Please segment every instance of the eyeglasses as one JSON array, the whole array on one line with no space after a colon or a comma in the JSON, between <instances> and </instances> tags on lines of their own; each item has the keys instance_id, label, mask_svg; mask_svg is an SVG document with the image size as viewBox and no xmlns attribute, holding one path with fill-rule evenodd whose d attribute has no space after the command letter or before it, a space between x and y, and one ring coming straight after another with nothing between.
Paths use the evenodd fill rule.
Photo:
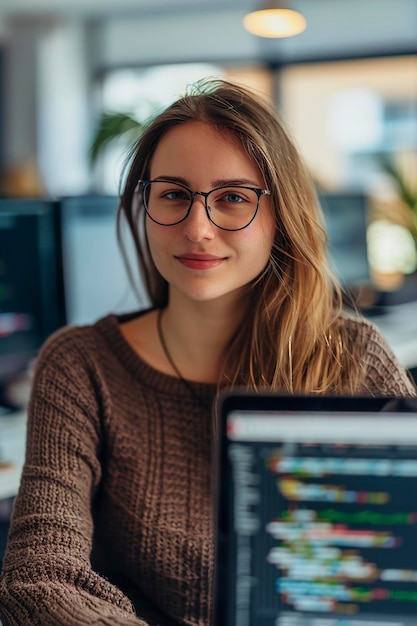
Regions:
<instances>
[{"instance_id":1,"label":"eyeglasses","mask_svg":"<svg viewBox=\"0 0 417 626\"><path fill-rule=\"evenodd\" d=\"M169 226L178 224L186 219L189 215L196 196L200 194L203 198L208 219L216 226L222 230L235 231L246 228L254 219L257 213L261 196L271 194L270 190L238 185L230 185L218 187L207 192L193 191L184 185L165 180L159 180L149 181L139 180L138 185L142 191L145 210L150 219L160 225Z\"/></svg>"}]
</instances>

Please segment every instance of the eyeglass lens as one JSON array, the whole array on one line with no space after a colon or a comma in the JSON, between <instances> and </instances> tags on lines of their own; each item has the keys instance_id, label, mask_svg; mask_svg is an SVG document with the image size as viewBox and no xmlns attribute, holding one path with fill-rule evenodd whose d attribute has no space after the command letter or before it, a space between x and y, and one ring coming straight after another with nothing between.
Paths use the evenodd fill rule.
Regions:
<instances>
[{"instance_id":1,"label":"eyeglass lens","mask_svg":"<svg viewBox=\"0 0 417 626\"><path fill-rule=\"evenodd\" d=\"M218 227L228 230L236 230L246 227L253 219L257 211L259 200L258 193L253 189L237 186L229 186L211 190L208 194L205 202L210 220ZM162 181L153 181L145 185L144 196L145 209L152 220L162 225L174 225L185 219L193 203L193 194L189 189L178 184Z\"/></svg>"}]
</instances>

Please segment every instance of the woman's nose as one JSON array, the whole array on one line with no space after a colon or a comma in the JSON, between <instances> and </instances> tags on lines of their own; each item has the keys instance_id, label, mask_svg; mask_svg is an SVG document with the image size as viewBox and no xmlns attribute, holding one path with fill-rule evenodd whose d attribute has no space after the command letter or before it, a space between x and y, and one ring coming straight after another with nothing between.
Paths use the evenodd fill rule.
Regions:
<instances>
[{"instance_id":1,"label":"woman's nose","mask_svg":"<svg viewBox=\"0 0 417 626\"><path fill-rule=\"evenodd\" d=\"M183 223L183 233L185 237L191 241L197 242L203 239L213 238L215 225L209 220L206 209L204 197L196 195L195 197L189 213L186 219Z\"/></svg>"}]
</instances>

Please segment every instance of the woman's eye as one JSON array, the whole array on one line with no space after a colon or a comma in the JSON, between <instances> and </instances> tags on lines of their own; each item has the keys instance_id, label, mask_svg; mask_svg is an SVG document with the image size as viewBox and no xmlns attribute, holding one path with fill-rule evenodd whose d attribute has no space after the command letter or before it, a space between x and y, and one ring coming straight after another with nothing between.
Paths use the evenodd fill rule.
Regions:
<instances>
[{"instance_id":1,"label":"woman's eye","mask_svg":"<svg viewBox=\"0 0 417 626\"><path fill-rule=\"evenodd\" d=\"M244 201L244 199L239 195L235 193L227 193L229 194L225 194L222 199L227 202L230 203L239 203Z\"/></svg>"},{"instance_id":2,"label":"woman's eye","mask_svg":"<svg viewBox=\"0 0 417 626\"><path fill-rule=\"evenodd\" d=\"M165 199L177 201L180 200L189 200L189 197L186 192L182 191L171 191L163 194L163 196Z\"/></svg>"}]
</instances>

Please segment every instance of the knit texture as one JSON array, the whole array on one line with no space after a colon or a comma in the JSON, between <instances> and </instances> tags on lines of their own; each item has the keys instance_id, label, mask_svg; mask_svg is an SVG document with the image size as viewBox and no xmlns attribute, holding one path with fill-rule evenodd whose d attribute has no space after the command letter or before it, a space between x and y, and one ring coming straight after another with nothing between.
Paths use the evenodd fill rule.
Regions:
<instances>
[{"instance_id":1,"label":"knit texture","mask_svg":"<svg viewBox=\"0 0 417 626\"><path fill-rule=\"evenodd\" d=\"M47 341L38 359L29 409L26 460L20 490L16 500L0 586L0 616L5 626L56 626L109 625L172 626L181 624L207 626L211 623L213 604L214 536L212 477L213 402L216 394L215 385L191 383L194 394L179 380L155 370L142 361L124 339L116 316L108 316L92 326L62 329ZM342 321L363 348L365 371L362 391L376 395L415 395L416 389L375 327L367 322L347 318Z\"/></svg>"}]
</instances>

